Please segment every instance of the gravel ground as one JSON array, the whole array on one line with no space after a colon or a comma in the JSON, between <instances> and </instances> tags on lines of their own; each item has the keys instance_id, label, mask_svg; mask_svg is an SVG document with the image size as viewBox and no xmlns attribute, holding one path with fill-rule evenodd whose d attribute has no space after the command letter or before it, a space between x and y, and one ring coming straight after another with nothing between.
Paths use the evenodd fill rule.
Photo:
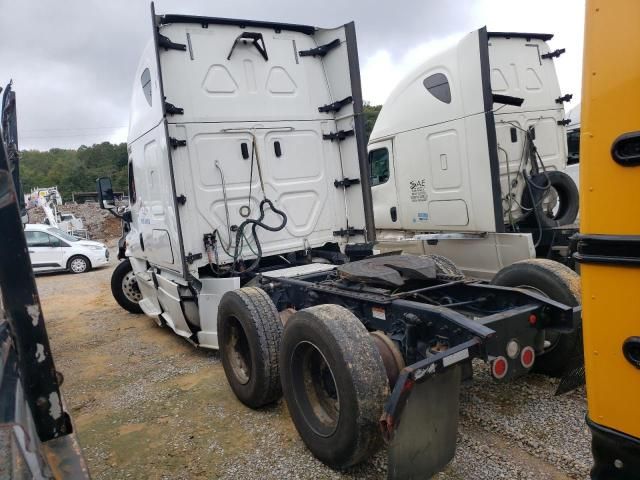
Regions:
<instances>
[{"instance_id":1,"label":"gravel ground","mask_svg":"<svg viewBox=\"0 0 640 480\"><path fill-rule=\"evenodd\" d=\"M299 439L283 401L257 412L247 409L235 399L227 384L217 353L195 348L166 329L159 328L151 318L127 313L116 305L109 291L111 267L81 275L61 274L39 276L38 283L57 367L65 376L63 391L74 420L93 478L101 479L153 478L158 479L198 479L211 478L234 479L386 479L386 453L381 451L367 462L346 472L332 471L314 458ZM590 436L584 421L586 406L583 388L558 398L553 396L557 382L535 374L510 384L495 384L483 363L477 363L473 383L462 388L458 449L454 461L434 478L487 480L504 479L587 479L590 462Z\"/></svg>"}]
</instances>

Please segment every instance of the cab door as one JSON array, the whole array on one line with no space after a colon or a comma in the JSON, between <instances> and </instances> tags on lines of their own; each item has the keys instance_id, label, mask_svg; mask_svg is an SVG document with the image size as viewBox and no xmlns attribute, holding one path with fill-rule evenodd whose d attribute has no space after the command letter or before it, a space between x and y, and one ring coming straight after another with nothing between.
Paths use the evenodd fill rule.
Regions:
<instances>
[{"instance_id":1,"label":"cab door","mask_svg":"<svg viewBox=\"0 0 640 480\"><path fill-rule=\"evenodd\" d=\"M25 231L27 243L33 269L45 269L60 268L64 267L63 262L63 255L61 241L57 238L52 236L45 232L37 231Z\"/></svg>"},{"instance_id":2,"label":"cab door","mask_svg":"<svg viewBox=\"0 0 640 480\"><path fill-rule=\"evenodd\" d=\"M370 145L368 157L375 225L377 229L399 229L400 227L396 185L393 158L393 140L386 140Z\"/></svg>"}]
</instances>

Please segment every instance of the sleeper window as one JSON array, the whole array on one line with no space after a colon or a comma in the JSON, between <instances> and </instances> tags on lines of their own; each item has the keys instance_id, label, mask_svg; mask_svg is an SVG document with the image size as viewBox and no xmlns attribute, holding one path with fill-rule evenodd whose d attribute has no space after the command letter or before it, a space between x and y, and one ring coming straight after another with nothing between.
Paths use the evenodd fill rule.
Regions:
<instances>
[{"instance_id":1,"label":"sleeper window","mask_svg":"<svg viewBox=\"0 0 640 480\"><path fill-rule=\"evenodd\" d=\"M147 67L143 72L141 76L141 83L144 94L147 101L150 106L152 105L152 88L150 71Z\"/></svg>"},{"instance_id":2,"label":"sleeper window","mask_svg":"<svg viewBox=\"0 0 640 480\"><path fill-rule=\"evenodd\" d=\"M439 100L445 103L449 104L451 101L451 95L450 86L447 78L444 74L440 73L436 73L427 77L423 82L426 89L435 97Z\"/></svg>"},{"instance_id":3,"label":"sleeper window","mask_svg":"<svg viewBox=\"0 0 640 480\"><path fill-rule=\"evenodd\" d=\"M376 149L369 152L369 160L370 170L371 186L379 185L386 182L389 178L389 154L387 148L379 148L381 149Z\"/></svg>"}]
</instances>

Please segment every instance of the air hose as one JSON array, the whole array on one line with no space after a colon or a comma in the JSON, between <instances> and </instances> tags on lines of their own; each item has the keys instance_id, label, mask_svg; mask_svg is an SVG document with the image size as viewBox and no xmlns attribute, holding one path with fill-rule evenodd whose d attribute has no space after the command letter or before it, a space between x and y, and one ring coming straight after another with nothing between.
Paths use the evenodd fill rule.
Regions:
<instances>
[{"instance_id":1,"label":"air hose","mask_svg":"<svg viewBox=\"0 0 640 480\"><path fill-rule=\"evenodd\" d=\"M214 242L219 241L224 252L232 258L233 262L230 273L235 274L242 274L254 270L259 264L262 258L262 248L257 233L257 228L260 227L268 231L275 232L282 230L287 225L287 217L285 213L274 206L273 202L266 197L262 169L258 155L256 138L254 132L248 132L252 137L252 145L251 166L249 182L249 192L248 205L241 207L247 210L246 216L250 215L251 191L253 180L253 174L254 160L257 165L258 174L263 195L263 200L259 203L260 216L256 219L247 218L236 228L231 228L225 178L221 167L218 161L214 162L216 167L220 171L227 223L228 235L228 243L226 248L218 230L214 231L213 237L207 248L212 249L216 257L216 263L218 263L217 252ZM256 257L250 266L241 271L237 270L237 265L243 249L244 241ZM283 220L276 226L271 226L264 223L265 210L267 206ZM255 244L255 249L251 246L251 242L244 230L251 224L251 236ZM231 254L231 230L236 232L235 246ZM221 274L211 265L210 250L208 249L209 263L216 276Z\"/></svg>"},{"instance_id":2,"label":"air hose","mask_svg":"<svg viewBox=\"0 0 640 480\"><path fill-rule=\"evenodd\" d=\"M273 233L282 230L286 225L287 221L287 217L285 213L275 207L271 200L265 198L259 203L260 215L258 219L247 219L241 223L236 232L236 237L234 253L233 270L236 273L246 273L252 271L258 266L262 256L262 248L256 231L258 226ZM255 259L252 264L241 272L236 272L236 264L238 259L238 255L241 250L240 245L245 237L244 230L248 225L252 225L251 232L257 250ZM282 218L281 223L277 226L269 226L263 222L265 215L265 206L268 205L271 210Z\"/></svg>"}]
</instances>

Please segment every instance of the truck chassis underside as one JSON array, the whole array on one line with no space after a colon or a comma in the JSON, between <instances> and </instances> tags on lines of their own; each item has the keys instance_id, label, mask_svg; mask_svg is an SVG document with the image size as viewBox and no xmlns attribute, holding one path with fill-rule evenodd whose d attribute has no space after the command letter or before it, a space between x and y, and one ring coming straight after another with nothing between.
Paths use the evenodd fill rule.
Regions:
<instances>
[{"instance_id":1,"label":"truck chassis underside","mask_svg":"<svg viewBox=\"0 0 640 480\"><path fill-rule=\"evenodd\" d=\"M428 477L443 468L454 457L458 417L458 400L461 381L472 377L471 359L478 358L490 363L493 377L500 381L512 380L527 373L532 368L534 356L544 351L545 332L572 332L580 322L580 307L566 306L532 291L500 287L469 279L439 279L430 272L404 268L403 254L349 263L349 269L359 263L373 262L368 266L371 274L355 278L341 267L328 271L289 278L270 276L268 272L258 276L257 282L270 296L279 312L292 312L322 304L337 304L351 311L363 324L369 332L382 332L392 343L391 349L401 354L403 361L393 361L384 349L379 349L384 361L391 389L380 422L383 435L389 444L389 478ZM401 281L389 282L380 266L393 269L400 274ZM423 257L412 257L414 262Z\"/></svg>"}]
</instances>

